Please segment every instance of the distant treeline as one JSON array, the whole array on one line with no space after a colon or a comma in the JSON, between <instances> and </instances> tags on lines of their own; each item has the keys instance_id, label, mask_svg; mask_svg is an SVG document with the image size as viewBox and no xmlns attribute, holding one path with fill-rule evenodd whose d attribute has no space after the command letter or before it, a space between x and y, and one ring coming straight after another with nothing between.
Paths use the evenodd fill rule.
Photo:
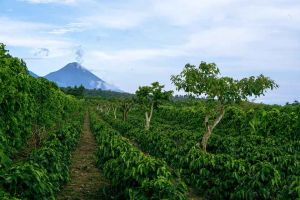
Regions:
<instances>
[{"instance_id":1,"label":"distant treeline","mask_svg":"<svg viewBox=\"0 0 300 200\"><path fill-rule=\"evenodd\" d=\"M72 95L79 98L84 97L100 97L105 99L120 98L129 98L134 96L133 94L127 93L118 92L110 91L106 91L99 89L85 89L82 85L78 87L77 86L73 87L71 87L61 88L62 91L67 94Z\"/></svg>"},{"instance_id":2,"label":"distant treeline","mask_svg":"<svg viewBox=\"0 0 300 200\"><path fill-rule=\"evenodd\" d=\"M100 97L106 99L125 98L131 98L135 96L135 94L134 94L123 92L107 91L99 89L88 89L84 88L82 85L78 87L77 86L73 87L67 87L61 88L62 91L67 94L72 95L79 98L86 97ZM191 96L187 95L176 95L171 99L174 101L184 101L191 100L191 98ZM200 99L198 98L192 98L193 99Z\"/></svg>"}]
</instances>

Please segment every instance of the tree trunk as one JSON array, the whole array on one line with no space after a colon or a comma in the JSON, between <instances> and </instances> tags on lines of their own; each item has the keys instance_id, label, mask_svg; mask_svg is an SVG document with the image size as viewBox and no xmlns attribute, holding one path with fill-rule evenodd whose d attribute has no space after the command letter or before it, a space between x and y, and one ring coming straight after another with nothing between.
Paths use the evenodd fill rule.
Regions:
<instances>
[{"instance_id":1,"label":"tree trunk","mask_svg":"<svg viewBox=\"0 0 300 200\"><path fill-rule=\"evenodd\" d=\"M207 130L203 136L201 143L202 149L205 152L207 152L207 147L208 141L211 135L213 130L219 123L223 117L225 113L225 110L223 106L221 106L220 115L215 119L213 124L211 125L208 124L208 115L205 119L205 125L207 129ZM200 145L199 143L201 142L199 142L198 145Z\"/></svg>"},{"instance_id":2,"label":"tree trunk","mask_svg":"<svg viewBox=\"0 0 300 200\"><path fill-rule=\"evenodd\" d=\"M117 108L114 108L114 118L117 119Z\"/></svg>"},{"instance_id":3,"label":"tree trunk","mask_svg":"<svg viewBox=\"0 0 300 200\"><path fill-rule=\"evenodd\" d=\"M109 106L106 110L106 114L109 115L110 114L110 110Z\"/></svg>"},{"instance_id":4,"label":"tree trunk","mask_svg":"<svg viewBox=\"0 0 300 200\"><path fill-rule=\"evenodd\" d=\"M126 121L126 110L123 110L123 121Z\"/></svg>"},{"instance_id":5,"label":"tree trunk","mask_svg":"<svg viewBox=\"0 0 300 200\"><path fill-rule=\"evenodd\" d=\"M128 114L129 110L124 110L123 113L123 121L127 121L128 117Z\"/></svg>"},{"instance_id":6,"label":"tree trunk","mask_svg":"<svg viewBox=\"0 0 300 200\"><path fill-rule=\"evenodd\" d=\"M148 112L146 112L145 115L146 119L145 124L145 130L148 131L150 127L150 119L148 115Z\"/></svg>"},{"instance_id":7,"label":"tree trunk","mask_svg":"<svg viewBox=\"0 0 300 200\"><path fill-rule=\"evenodd\" d=\"M150 124L153 113L153 109L154 105L152 102L151 106L150 115L148 115L148 112L145 112L146 121L145 122L145 129L147 132L150 128Z\"/></svg>"},{"instance_id":8,"label":"tree trunk","mask_svg":"<svg viewBox=\"0 0 300 200\"><path fill-rule=\"evenodd\" d=\"M130 105L125 105L122 107L123 111L123 121L127 121L128 117L128 114L130 110Z\"/></svg>"}]
</instances>

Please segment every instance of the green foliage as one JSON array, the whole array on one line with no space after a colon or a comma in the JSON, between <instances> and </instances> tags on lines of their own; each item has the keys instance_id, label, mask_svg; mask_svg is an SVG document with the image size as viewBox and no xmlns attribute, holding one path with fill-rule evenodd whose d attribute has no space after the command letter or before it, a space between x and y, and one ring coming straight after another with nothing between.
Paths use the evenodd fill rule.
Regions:
<instances>
[{"instance_id":1,"label":"green foliage","mask_svg":"<svg viewBox=\"0 0 300 200\"><path fill-rule=\"evenodd\" d=\"M3 44L0 44L0 199L17 199L13 196L23 199L55 199L55 192L59 191L60 186L67 181L69 176L70 155L76 144L79 138L81 122L74 118L75 115L82 117L79 113L82 111L81 102L70 96L66 95L53 83L43 78L33 78L28 73L26 65L23 61L10 55ZM34 150L29 157L21 161L16 161L14 157L22 148L26 147L29 138L33 138L36 134L40 134L39 129L47 130L50 133L43 139L40 148ZM75 121L70 123L66 119Z\"/></svg>"},{"instance_id":2,"label":"green foliage","mask_svg":"<svg viewBox=\"0 0 300 200\"><path fill-rule=\"evenodd\" d=\"M28 160L16 163L6 169L0 177L0 186L1 186L12 195L24 199L55 199L55 194L59 191L61 186L69 180L69 168L71 157L71 153L74 149L79 139L82 121L77 119L73 119L74 121L65 125L62 129L55 132L45 141L40 149L37 149L32 152Z\"/></svg>"},{"instance_id":3,"label":"green foliage","mask_svg":"<svg viewBox=\"0 0 300 200\"><path fill-rule=\"evenodd\" d=\"M45 170L39 167L37 164L28 162L21 162L11 167L5 174L1 181L6 189L11 192L14 196L18 196L21 192L22 197L26 197L32 199L54 199L53 186L50 182Z\"/></svg>"},{"instance_id":4,"label":"green foliage","mask_svg":"<svg viewBox=\"0 0 300 200\"><path fill-rule=\"evenodd\" d=\"M147 132L143 130L143 126L137 126L142 120L139 111L133 111L130 119L126 122L113 119L109 116L102 116L102 118L123 135L138 145L141 150L150 155L164 160L192 187L196 188L199 193L205 198L220 199L296 199L300 197L299 189L300 163L300 137L298 129L300 121L298 120L299 114L298 109L300 105L277 106L259 105L233 105L227 107L224 119L216 129L208 148L210 153L206 153L195 147L197 138L202 136L199 130L204 130L204 125L200 126L205 117L206 107L211 105L203 101L192 104L179 103L162 106L153 122L153 128ZM252 130L251 124L253 120L257 120L256 131Z\"/></svg>"},{"instance_id":5,"label":"green foliage","mask_svg":"<svg viewBox=\"0 0 300 200\"><path fill-rule=\"evenodd\" d=\"M275 135L285 135L286 137L295 138L293 139L299 138L299 131L297 131L299 124L299 114L298 116L296 112L286 112L286 111L275 108L271 110L267 111L263 110L255 113L254 117L253 118L249 123L251 127L251 132L256 134Z\"/></svg>"},{"instance_id":6,"label":"green foliage","mask_svg":"<svg viewBox=\"0 0 300 200\"><path fill-rule=\"evenodd\" d=\"M79 103L75 98L66 95L53 83L43 78L33 78L28 73L26 65L23 61L10 55L3 44L0 44L0 145L1 151L9 157L11 157L25 145L28 138L31 137L33 131L34 131L33 127L38 127L47 129L51 129L58 123L67 117L73 112L79 108Z\"/></svg>"},{"instance_id":7,"label":"green foliage","mask_svg":"<svg viewBox=\"0 0 300 200\"><path fill-rule=\"evenodd\" d=\"M16 197L12 197L9 193L3 192L5 191L0 190L0 199L5 200L21 200L17 198Z\"/></svg>"},{"instance_id":8,"label":"green foliage","mask_svg":"<svg viewBox=\"0 0 300 200\"><path fill-rule=\"evenodd\" d=\"M76 87L70 87L62 88L62 91L67 94L72 95L76 97L80 97L79 98L84 96L84 93L85 89L81 84L79 87L75 86Z\"/></svg>"},{"instance_id":9,"label":"green foliage","mask_svg":"<svg viewBox=\"0 0 300 200\"><path fill-rule=\"evenodd\" d=\"M111 180L112 186L115 190L119 198L132 199L186 199L184 195L186 188L185 184L178 178L177 179L164 161L152 157L143 153L126 139L117 132L109 127L106 123L102 121L93 113L91 116L91 121L92 129L96 137L99 147L97 156L99 160L98 164L107 178Z\"/></svg>"},{"instance_id":10,"label":"green foliage","mask_svg":"<svg viewBox=\"0 0 300 200\"><path fill-rule=\"evenodd\" d=\"M148 109L153 103L154 108L158 108L158 107L162 102L170 100L171 97L173 92L171 91L163 91L164 86L159 84L158 82L155 82L150 85L152 86L145 86L139 87L139 88L136 92L136 94L137 102L141 104L141 105L145 105Z\"/></svg>"},{"instance_id":11,"label":"green foliage","mask_svg":"<svg viewBox=\"0 0 300 200\"><path fill-rule=\"evenodd\" d=\"M0 145L0 169L5 168L11 165L12 162L10 158L4 153L3 148L2 150Z\"/></svg>"},{"instance_id":12,"label":"green foliage","mask_svg":"<svg viewBox=\"0 0 300 200\"><path fill-rule=\"evenodd\" d=\"M98 99L100 98L104 99L121 98L131 98L135 95L129 93L121 92L107 91L99 89L85 89L84 93L84 97L93 99L94 98Z\"/></svg>"},{"instance_id":13,"label":"green foliage","mask_svg":"<svg viewBox=\"0 0 300 200\"><path fill-rule=\"evenodd\" d=\"M131 98L121 98L120 101L120 107L123 115L123 119L125 122L128 118L128 115L130 111L134 106L134 100Z\"/></svg>"},{"instance_id":14,"label":"green foliage","mask_svg":"<svg viewBox=\"0 0 300 200\"><path fill-rule=\"evenodd\" d=\"M149 130L150 128L150 124L153 114L154 109L156 109L165 101L169 101L172 95L173 91L163 91L161 90L165 87L157 82L155 82L150 85L152 86L147 86L139 87L139 88L136 92L136 101L140 104L142 109L145 110L145 118L146 116L145 123L145 130Z\"/></svg>"}]
</instances>

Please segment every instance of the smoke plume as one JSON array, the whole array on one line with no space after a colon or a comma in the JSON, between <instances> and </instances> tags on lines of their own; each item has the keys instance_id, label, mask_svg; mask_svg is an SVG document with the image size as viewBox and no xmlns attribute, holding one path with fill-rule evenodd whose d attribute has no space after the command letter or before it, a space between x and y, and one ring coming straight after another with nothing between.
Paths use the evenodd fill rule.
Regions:
<instances>
[{"instance_id":1,"label":"smoke plume","mask_svg":"<svg viewBox=\"0 0 300 200\"><path fill-rule=\"evenodd\" d=\"M50 50L46 48L41 48L37 49L37 50L34 54L34 56L41 57L48 57L50 52Z\"/></svg>"},{"instance_id":2,"label":"smoke plume","mask_svg":"<svg viewBox=\"0 0 300 200\"><path fill-rule=\"evenodd\" d=\"M81 64L83 62L83 58L84 52L81 46L80 46L76 49L75 54L76 58L75 58L77 62Z\"/></svg>"}]
</instances>

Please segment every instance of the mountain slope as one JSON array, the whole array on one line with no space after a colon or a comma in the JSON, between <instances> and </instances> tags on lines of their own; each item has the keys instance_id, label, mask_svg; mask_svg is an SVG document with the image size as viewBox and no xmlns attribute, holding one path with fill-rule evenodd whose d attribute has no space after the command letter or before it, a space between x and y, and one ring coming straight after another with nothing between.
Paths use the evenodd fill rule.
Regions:
<instances>
[{"instance_id":1,"label":"mountain slope","mask_svg":"<svg viewBox=\"0 0 300 200\"><path fill-rule=\"evenodd\" d=\"M36 78L40 77L39 76L31 71L28 71L28 72L32 77Z\"/></svg>"},{"instance_id":2,"label":"mountain slope","mask_svg":"<svg viewBox=\"0 0 300 200\"><path fill-rule=\"evenodd\" d=\"M66 87L71 86L71 87L83 85L86 89L94 89L109 90L113 91L122 92L121 90L114 86L107 83L86 69L78 63L77 62L73 62L66 65L66 66L59 70L55 72L53 72L45 76L46 79L56 82L60 87Z\"/></svg>"}]
</instances>

